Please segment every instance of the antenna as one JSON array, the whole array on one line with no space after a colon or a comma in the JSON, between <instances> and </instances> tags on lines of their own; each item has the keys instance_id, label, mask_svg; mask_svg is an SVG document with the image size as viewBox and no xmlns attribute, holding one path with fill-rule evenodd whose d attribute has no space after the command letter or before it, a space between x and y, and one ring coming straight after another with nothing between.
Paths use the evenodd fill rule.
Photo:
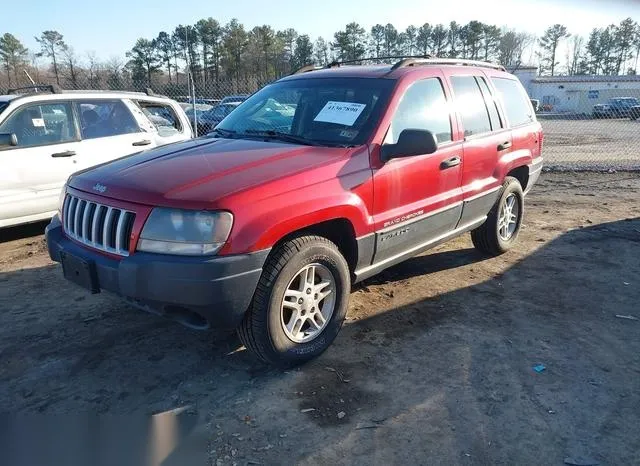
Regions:
<instances>
[{"instance_id":1,"label":"antenna","mask_svg":"<svg viewBox=\"0 0 640 466\"><path fill-rule=\"evenodd\" d=\"M23 69L23 72L27 77L33 86L34 85L36 84L35 82L29 74L26 69Z\"/></svg>"},{"instance_id":2,"label":"antenna","mask_svg":"<svg viewBox=\"0 0 640 466\"><path fill-rule=\"evenodd\" d=\"M187 65L187 82L189 97L191 100L192 105L194 114L194 132L196 139L198 136L198 118L196 104L195 89L195 85L193 77L191 64L188 52L189 48L188 25L185 29L185 61Z\"/></svg>"}]
</instances>

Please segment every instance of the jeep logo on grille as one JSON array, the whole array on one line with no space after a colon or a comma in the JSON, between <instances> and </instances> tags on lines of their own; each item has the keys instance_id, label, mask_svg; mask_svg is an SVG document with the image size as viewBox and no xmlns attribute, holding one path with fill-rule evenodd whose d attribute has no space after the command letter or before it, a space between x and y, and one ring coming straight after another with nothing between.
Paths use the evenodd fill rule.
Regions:
<instances>
[{"instance_id":1,"label":"jeep logo on grille","mask_svg":"<svg viewBox=\"0 0 640 466\"><path fill-rule=\"evenodd\" d=\"M96 183L93 187L92 189L101 193L102 193L106 192L107 188L106 186L99 183Z\"/></svg>"}]
</instances>

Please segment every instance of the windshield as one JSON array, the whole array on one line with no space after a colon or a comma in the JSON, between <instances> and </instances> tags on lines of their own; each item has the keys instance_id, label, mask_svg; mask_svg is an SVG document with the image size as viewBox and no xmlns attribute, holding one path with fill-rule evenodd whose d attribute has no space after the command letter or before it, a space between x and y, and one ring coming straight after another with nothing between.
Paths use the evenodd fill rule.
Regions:
<instances>
[{"instance_id":1,"label":"windshield","mask_svg":"<svg viewBox=\"0 0 640 466\"><path fill-rule=\"evenodd\" d=\"M0 115L8 105L8 103L4 102L0 102Z\"/></svg>"},{"instance_id":2,"label":"windshield","mask_svg":"<svg viewBox=\"0 0 640 466\"><path fill-rule=\"evenodd\" d=\"M231 137L254 137L267 135L276 138L303 141L314 145L341 146L358 145L364 143L372 132L387 101L394 81L381 79L353 78L308 78L281 82L270 85L255 94L238 107L217 126L218 134L223 133Z\"/></svg>"}]
</instances>

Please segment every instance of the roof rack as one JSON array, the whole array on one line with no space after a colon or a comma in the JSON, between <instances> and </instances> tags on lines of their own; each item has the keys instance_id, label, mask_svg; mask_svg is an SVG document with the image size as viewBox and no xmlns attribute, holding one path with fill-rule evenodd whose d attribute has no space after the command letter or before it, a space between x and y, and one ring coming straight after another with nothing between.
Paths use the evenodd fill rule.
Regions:
<instances>
[{"instance_id":1,"label":"roof rack","mask_svg":"<svg viewBox=\"0 0 640 466\"><path fill-rule=\"evenodd\" d=\"M150 88L146 88L143 92L127 91L116 91L94 90L65 90L55 84L49 85L33 85L16 88L8 89L7 94L32 93L36 93L47 92L52 94L73 93L97 93L111 92L132 94L139 95L145 95L151 97L167 97L154 91Z\"/></svg>"},{"instance_id":2,"label":"roof rack","mask_svg":"<svg viewBox=\"0 0 640 466\"><path fill-rule=\"evenodd\" d=\"M304 73L316 70L320 68L313 64L309 64L302 67L292 73L292 75L295 75Z\"/></svg>"},{"instance_id":3,"label":"roof rack","mask_svg":"<svg viewBox=\"0 0 640 466\"><path fill-rule=\"evenodd\" d=\"M331 62L324 66L319 67L313 64L305 65L291 74L294 75L322 69L329 69L339 67L343 65L360 64L365 61L388 62L392 60L427 59L432 57L429 55L417 55L419 56L408 55L410 56L402 55L400 56L365 57L357 59L338 61Z\"/></svg>"},{"instance_id":4,"label":"roof rack","mask_svg":"<svg viewBox=\"0 0 640 466\"><path fill-rule=\"evenodd\" d=\"M48 92L54 94L58 94L63 92L59 86L55 85L30 85L32 86L27 86L16 88L8 89L7 94L14 94L18 93L22 91L30 91L34 93L38 93L43 91Z\"/></svg>"},{"instance_id":5,"label":"roof rack","mask_svg":"<svg viewBox=\"0 0 640 466\"><path fill-rule=\"evenodd\" d=\"M456 65L482 67L494 69L502 71L506 71L505 67L501 65L475 60L451 58L405 58L396 63L392 66L391 71L401 68L406 67L420 65Z\"/></svg>"},{"instance_id":6,"label":"roof rack","mask_svg":"<svg viewBox=\"0 0 640 466\"><path fill-rule=\"evenodd\" d=\"M144 92L147 96L156 97L165 97L164 95L158 94L151 89L153 88L147 87Z\"/></svg>"},{"instance_id":7,"label":"roof rack","mask_svg":"<svg viewBox=\"0 0 640 466\"><path fill-rule=\"evenodd\" d=\"M428 55L407 55L393 56L371 57L366 57L358 59L349 60L341 61L335 61L328 64L323 68L331 68L340 66L346 64L360 63L364 61L374 61L383 62L393 60L400 60L423 59L428 59L432 57Z\"/></svg>"}]
</instances>

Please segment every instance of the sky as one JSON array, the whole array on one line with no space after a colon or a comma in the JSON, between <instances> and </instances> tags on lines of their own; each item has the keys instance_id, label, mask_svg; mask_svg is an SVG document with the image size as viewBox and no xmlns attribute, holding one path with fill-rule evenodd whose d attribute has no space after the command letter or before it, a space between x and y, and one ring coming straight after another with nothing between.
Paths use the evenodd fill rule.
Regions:
<instances>
[{"instance_id":1,"label":"sky","mask_svg":"<svg viewBox=\"0 0 640 466\"><path fill-rule=\"evenodd\" d=\"M29 2L11 2L10 12L0 24L0 34L10 32L19 38L26 46L35 51L38 47L33 37L45 30L54 29L63 34L65 40L79 55L92 50L102 59L125 54L139 37L153 38L162 30L171 31L179 24L192 24L202 18L213 17L223 24L236 17L247 29L267 23L275 29L295 28L298 32L309 34L314 41L319 35L330 41L334 32L355 20L367 29L377 23L391 23L400 30L411 24L418 26L424 23L448 23L453 20L463 24L473 20L504 26L540 35L545 28L555 23L565 24L571 33L587 36L592 28L619 22L628 16L640 21L640 0L390 0L239 0L227 1L183 0L170 2L158 0L111 0L107 2L95 2L91 0L36 0Z\"/></svg>"}]
</instances>

